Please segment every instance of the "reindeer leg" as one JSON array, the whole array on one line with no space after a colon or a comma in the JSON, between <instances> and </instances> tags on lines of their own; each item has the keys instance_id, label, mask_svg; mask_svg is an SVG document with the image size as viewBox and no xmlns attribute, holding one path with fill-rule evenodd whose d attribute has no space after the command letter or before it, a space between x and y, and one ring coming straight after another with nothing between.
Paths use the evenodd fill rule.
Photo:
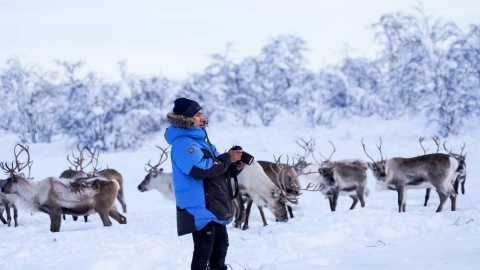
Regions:
<instances>
[{"instance_id":1,"label":"reindeer leg","mask_svg":"<svg viewBox=\"0 0 480 270\"><path fill-rule=\"evenodd\" d=\"M259 212L260 212L263 223L263 226L267 226L268 225L266 221L265 215L263 210L263 206L258 206Z\"/></svg>"},{"instance_id":2,"label":"reindeer leg","mask_svg":"<svg viewBox=\"0 0 480 270\"><path fill-rule=\"evenodd\" d=\"M10 206L8 202L7 204L6 202L5 207L7 218L8 227L12 226L11 225L11 221Z\"/></svg>"},{"instance_id":3,"label":"reindeer leg","mask_svg":"<svg viewBox=\"0 0 480 270\"><path fill-rule=\"evenodd\" d=\"M122 207L123 213L126 213L127 212L127 208L126 203L124 198L123 189L124 188L120 188L118 191L117 196L117 198L120 203Z\"/></svg>"},{"instance_id":4,"label":"reindeer leg","mask_svg":"<svg viewBox=\"0 0 480 270\"><path fill-rule=\"evenodd\" d=\"M14 219L15 227L18 227L18 210L15 205L13 205L14 215Z\"/></svg>"},{"instance_id":5,"label":"reindeer leg","mask_svg":"<svg viewBox=\"0 0 480 270\"><path fill-rule=\"evenodd\" d=\"M361 205L362 208L364 208L366 204L365 203L365 196L364 198L365 190L363 189L359 190L361 191L357 191L358 195Z\"/></svg>"},{"instance_id":6,"label":"reindeer leg","mask_svg":"<svg viewBox=\"0 0 480 270\"><path fill-rule=\"evenodd\" d=\"M456 193L452 193L450 194L451 206L451 211L456 211Z\"/></svg>"},{"instance_id":7,"label":"reindeer leg","mask_svg":"<svg viewBox=\"0 0 480 270\"><path fill-rule=\"evenodd\" d=\"M84 215L84 222L88 222L88 215Z\"/></svg>"},{"instance_id":8,"label":"reindeer leg","mask_svg":"<svg viewBox=\"0 0 480 270\"><path fill-rule=\"evenodd\" d=\"M254 201L249 198L247 201L247 205L245 209L245 219L242 230L246 230L249 229L248 222L251 209L251 207L253 202Z\"/></svg>"},{"instance_id":9,"label":"reindeer leg","mask_svg":"<svg viewBox=\"0 0 480 270\"><path fill-rule=\"evenodd\" d=\"M72 216L73 220L76 221L78 220L78 216Z\"/></svg>"},{"instance_id":10,"label":"reindeer leg","mask_svg":"<svg viewBox=\"0 0 480 270\"><path fill-rule=\"evenodd\" d=\"M251 209L253 202L253 200L251 198L247 197L247 204L245 208L244 219L242 230L250 229L249 228L249 223L248 225L249 220L250 212L251 214Z\"/></svg>"},{"instance_id":11,"label":"reindeer leg","mask_svg":"<svg viewBox=\"0 0 480 270\"><path fill-rule=\"evenodd\" d=\"M336 211L336 209L338 198L339 195L337 191L334 191L333 193L332 208L331 206L332 210L331 208L332 211Z\"/></svg>"},{"instance_id":12,"label":"reindeer leg","mask_svg":"<svg viewBox=\"0 0 480 270\"><path fill-rule=\"evenodd\" d=\"M441 212L443 208L443 206L448 197L448 195L443 192L442 192L437 189L437 193L438 193L440 199L440 203L436 211L437 212ZM453 206L453 200L452 202L452 208Z\"/></svg>"},{"instance_id":13,"label":"reindeer leg","mask_svg":"<svg viewBox=\"0 0 480 270\"><path fill-rule=\"evenodd\" d=\"M427 205L429 198L431 190L431 188L427 188L426 190L425 199L424 206L428 206Z\"/></svg>"},{"instance_id":14,"label":"reindeer leg","mask_svg":"<svg viewBox=\"0 0 480 270\"><path fill-rule=\"evenodd\" d=\"M466 177L462 179L464 180L461 182L461 186L462 194L465 194L465 187Z\"/></svg>"},{"instance_id":15,"label":"reindeer leg","mask_svg":"<svg viewBox=\"0 0 480 270\"><path fill-rule=\"evenodd\" d=\"M404 212L405 212L406 208L405 210L406 192L406 188L404 187L397 187L398 199L398 205L399 213Z\"/></svg>"},{"instance_id":16,"label":"reindeer leg","mask_svg":"<svg viewBox=\"0 0 480 270\"><path fill-rule=\"evenodd\" d=\"M287 205L287 209L291 219L292 218L294 217L293 214L293 210L291 206L289 205Z\"/></svg>"},{"instance_id":17,"label":"reindeer leg","mask_svg":"<svg viewBox=\"0 0 480 270\"><path fill-rule=\"evenodd\" d=\"M99 215L102 221L104 226L112 226L112 223L110 219L109 218L109 210L101 209L102 210L97 210L97 212Z\"/></svg>"},{"instance_id":18,"label":"reindeer leg","mask_svg":"<svg viewBox=\"0 0 480 270\"><path fill-rule=\"evenodd\" d=\"M458 193L459 185L459 175L455 180L453 184L454 190L456 194L460 194Z\"/></svg>"},{"instance_id":19,"label":"reindeer leg","mask_svg":"<svg viewBox=\"0 0 480 270\"><path fill-rule=\"evenodd\" d=\"M66 216L67 215L63 214L63 220L66 220Z\"/></svg>"},{"instance_id":20,"label":"reindeer leg","mask_svg":"<svg viewBox=\"0 0 480 270\"><path fill-rule=\"evenodd\" d=\"M358 200L359 200L357 195L349 195L349 198L350 196L353 200L353 202L349 210L353 210L358 202Z\"/></svg>"},{"instance_id":21,"label":"reindeer leg","mask_svg":"<svg viewBox=\"0 0 480 270\"><path fill-rule=\"evenodd\" d=\"M234 227L237 228L241 228L242 223L245 221L245 208L243 199L241 194L238 194L237 198L234 201L236 207L235 208L236 212L235 217Z\"/></svg>"},{"instance_id":22,"label":"reindeer leg","mask_svg":"<svg viewBox=\"0 0 480 270\"><path fill-rule=\"evenodd\" d=\"M54 229L54 219L53 214L49 214L50 220L51 220L50 229L51 232L55 232Z\"/></svg>"},{"instance_id":23,"label":"reindeer leg","mask_svg":"<svg viewBox=\"0 0 480 270\"><path fill-rule=\"evenodd\" d=\"M109 216L116 220L119 224L126 224L127 222L126 218L118 212L115 205L111 205L113 206L109 209Z\"/></svg>"},{"instance_id":24,"label":"reindeer leg","mask_svg":"<svg viewBox=\"0 0 480 270\"><path fill-rule=\"evenodd\" d=\"M4 218L3 215L4 209L0 209L0 220L3 224L7 224L7 222Z\"/></svg>"},{"instance_id":25,"label":"reindeer leg","mask_svg":"<svg viewBox=\"0 0 480 270\"><path fill-rule=\"evenodd\" d=\"M62 216L61 210L59 209L53 209L52 213L49 214L51 221L50 231L53 232L58 232L60 231Z\"/></svg>"}]
</instances>

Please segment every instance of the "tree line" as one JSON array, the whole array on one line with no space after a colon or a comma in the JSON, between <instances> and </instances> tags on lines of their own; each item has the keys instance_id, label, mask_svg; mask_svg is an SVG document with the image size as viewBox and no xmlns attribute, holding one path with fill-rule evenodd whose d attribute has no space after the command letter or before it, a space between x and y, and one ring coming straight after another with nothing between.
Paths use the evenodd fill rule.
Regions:
<instances>
[{"instance_id":1,"label":"tree line","mask_svg":"<svg viewBox=\"0 0 480 270\"><path fill-rule=\"evenodd\" d=\"M48 142L67 136L79 143L108 151L116 149L136 149L148 137L163 130L168 126L165 115L171 110L174 98L183 96L197 100L201 104L208 104L208 115L218 121L224 121L233 116L246 126L259 125L268 126L283 114L293 114L305 126L333 125L335 120L356 116L367 117L375 116L387 120L408 116L425 118L430 123L435 123L441 136L458 135L468 121L475 120L480 114L480 25L472 24L465 30L450 22L428 16L419 9L413 14L393 13L383 15L372 27L376 42L381 46L378 55L372 58L345 56L339 63L327 66L317 71L308 70L305 55L307 44L299 35L282 35L271 39L256 56L247 57L236 62L232 60L227 51L213 55L210 63L204 70L179 81L160 76L146 77L126 72L125 62L120 62L120 81L106 81L92 72L82 75L82 63L56 61L58 69L44 70L37 66L23 65L18 58L9 59L0 70L0 98L3 104L0 109L0 129L15 133L22 143Z\"/></svg>"}]
</instances>

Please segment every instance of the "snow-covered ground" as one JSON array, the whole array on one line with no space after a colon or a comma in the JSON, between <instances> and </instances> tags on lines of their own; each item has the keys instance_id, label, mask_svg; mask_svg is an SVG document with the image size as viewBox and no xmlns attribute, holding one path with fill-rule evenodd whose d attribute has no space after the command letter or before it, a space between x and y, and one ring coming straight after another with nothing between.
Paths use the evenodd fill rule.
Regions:
<instances>
[{"instance_id":1,"label":"snow-covered ground","mask_svg":"<svg viewBox=\"0 0 480 270\"><path fill-rule=\"evenodd\" d=\"M228 225L230 242L227 263L234 269L478 269L478 256L480 252L480 209L477 198L480 193L480 173L477 164L479 157L478 124L473 124L460 136L447 138L447 146L455 152L466 142L468 172L465 195L459 194L457 201L457 211L451 212L449 199L442 213L435 213L438 203L438 196L433 191L427 208L423 206L425 190L408 190L407 213L397 213L397 192L375 192L375 180L369 170L368 175L370 195L366 200L366 207L348 211L352 200L348 197L340 197L336 212L331 212L326 199L318 192L304 192L294 210L295 217L287 223L275 223L273 215L266 210L268 226L263 227L258 211L252 210L249 230L243 231ZM70 216L63 222L59 233L49 232L49 216L39 212L32 215L27 211L19 211L19 228L0 225L0 269L189 269L193 246L191 235L178 237L176 233L175 204L156 191L141 193L136 188L145 176L144 164L159 158L159 152L155 145L167 146L162 134L157 135L135 152L100 153L99 166L114 168L123 173L125 195L128 207L128 224L120 225L113 220L113 227L103 227L98 215L91 215L89 222L73 221ZM293 155L302 151L294 140L314 138L320 151L327 156L331 150L329 139L338 148L332 159L361 158L368 161L360 142L363 137L369 154L375 159L379 159L379 153L375 146L380 136L383 141L383 155L389 157L411 157L423 154L417 139L421 136L426 136L425 144L431 153L435 147L431 138L435 133L435 127L426 125L419 119L409 119L386 122L375 119L352 119L338 124L332 129L321 127L313 129L300 126L290 119L282 118L272 127L252 128L236 127L234 120L216 125L213 121L208 129L210 138L220 151L237 144L260 160L272 160L274 155ZM57 176L69 165L65 157L74 149L68 149L63 142L49 144L31 144L30 150L33 161L32 175L37 181L49 176ZM16 138L8 134L0 134L0 161L12 161ZM169 160L163 166L166 171L171 171Z\"/></svg>"}]
</instances>

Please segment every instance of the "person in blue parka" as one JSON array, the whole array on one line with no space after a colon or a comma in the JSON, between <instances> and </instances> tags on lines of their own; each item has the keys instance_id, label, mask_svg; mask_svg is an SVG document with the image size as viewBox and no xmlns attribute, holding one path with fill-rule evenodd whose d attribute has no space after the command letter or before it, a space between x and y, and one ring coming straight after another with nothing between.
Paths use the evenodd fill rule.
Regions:
<instances>
[{"instance_id":1,"label":"person in blue parka","mask_svg":"<svg viewBox=\"0 0 480 270\"><path fill-rule=\"evenodd\" d=\"M177 231L179 236L192 233L194 248L191 269L227 269L225 262L228 246L228 237L226 225L230 223L234 214L232 192L227 182L233 174L238 174L246 165L240 161L242 150L230 150L226 153L220 154L214 145L210 143L205 129L207 122L203 115L203 110L197 102L186 98L179 98L174 101L173 111L167 114L167 119L171 125L167 129L165 133L165 139L171 146L171 156L173 175L173 180L177 209Z\"/></svg>"}]
</instances>

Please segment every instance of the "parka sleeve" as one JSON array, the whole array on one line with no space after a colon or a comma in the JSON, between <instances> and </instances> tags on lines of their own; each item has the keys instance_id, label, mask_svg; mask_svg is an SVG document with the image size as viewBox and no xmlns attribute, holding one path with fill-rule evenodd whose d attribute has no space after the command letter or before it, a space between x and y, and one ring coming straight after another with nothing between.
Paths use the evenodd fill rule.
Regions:
<instances>
[{"instance_id":1,"label":"parka sleeve","mask_svg":"<svg viewBox=\"0 0 480 270\"><path fill-rule=\"evenodd\" d=\"M176 143L175 152L172 148L172 158L183 173L190 176L195 179L206 179L221 175L226 172L231 163L229 157L224 154L220 155L216 158L205 158L200 146L194 143L190 140L183 140Z\"/></svg>"}]
</instances>

